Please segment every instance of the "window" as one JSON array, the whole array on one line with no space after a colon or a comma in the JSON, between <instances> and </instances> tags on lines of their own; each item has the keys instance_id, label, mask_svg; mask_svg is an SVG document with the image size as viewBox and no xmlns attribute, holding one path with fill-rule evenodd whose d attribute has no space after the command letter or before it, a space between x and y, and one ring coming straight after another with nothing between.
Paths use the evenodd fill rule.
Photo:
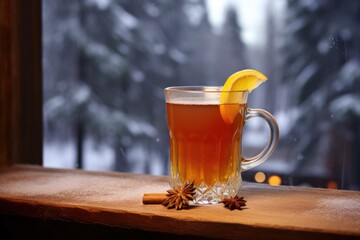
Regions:
<instances>
[{"instance_id":1,"label":"window","mask_svg":"<svg viewBox=\"0 0 360 240\"><path fill-rule=\"evenodd\" d=\"M266 163L245 174L245 180L319 187L351 189L360 189L359 169L360 119L360 44L359 25L360 3L356 1L291 1L210 1L195 0L177 1L117 1L105 0L65 1L43 1L43 62L44 162L46 166L125 171L156 174L168 174L168 140L163 93L164 87L175 85L221 85L231 73L246 68L260 69L270 80L250 95L249 107L263 108L273 113L279 124L281 139L276 151ZM243 146L247 155L254 155L261 150L267 139L267 129L261 122L249 121L244 135Z\"/></svg>"}]
</instances>

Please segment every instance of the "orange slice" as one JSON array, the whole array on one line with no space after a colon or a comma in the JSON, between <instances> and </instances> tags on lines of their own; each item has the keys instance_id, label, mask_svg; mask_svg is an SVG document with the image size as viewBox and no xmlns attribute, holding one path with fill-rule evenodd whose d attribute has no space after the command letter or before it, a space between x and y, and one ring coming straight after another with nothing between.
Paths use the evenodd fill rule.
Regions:
<instances>
[{"instance_id":1,"label":"orange slice","mask_svg":"<svg viewBox=\"0 0 360 240\"><path fill-rule=\"evenodd\" d=\"M227 124L231 124L234 120L239 111L240 104L242 103L243 94L245 94L240 91L245 91L250 92L256 88L265 81L267 80L267 77L262 73L258 71L251 69L247 69L245 70L239 71L231 75L226 81L222 89L222 92L220 98L220 112L223 119Z\"/></svg>"}]
</instances>

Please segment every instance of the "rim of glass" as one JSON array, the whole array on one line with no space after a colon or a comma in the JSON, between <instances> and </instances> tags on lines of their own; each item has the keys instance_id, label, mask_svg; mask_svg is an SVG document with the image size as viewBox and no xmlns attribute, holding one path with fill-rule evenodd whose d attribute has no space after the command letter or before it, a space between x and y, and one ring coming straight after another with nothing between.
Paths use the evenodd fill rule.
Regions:
<instances>
[{"instance_id":1,"label":"rim of glass","mask_svg":"<svg viewBox=\"0 0 360 240\"><path fill-rule=\"evenodd\" d=\"M248 93L248 91L246 90L233 90L223 91L222 88L224 86L170 86L172 87L167 87L163 90L167 91L171 91L186 92L239 92Z\"/></svg>"}]
</instances>

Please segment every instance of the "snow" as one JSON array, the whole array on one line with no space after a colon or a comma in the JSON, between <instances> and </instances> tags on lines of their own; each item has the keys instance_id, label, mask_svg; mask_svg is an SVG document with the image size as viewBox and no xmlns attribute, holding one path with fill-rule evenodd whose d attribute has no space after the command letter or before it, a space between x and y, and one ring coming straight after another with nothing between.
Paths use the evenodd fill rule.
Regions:
<instances>
[{"instance_id":1,"label":"snow","mask_svg":"<svg viewBox=\"0 0 360 240\"><path fill-rule=\"evenodd\" d=\"M153 49L153 53L157 55L161 55L165 53L166 47L165 45L161 43L158 43L154 45Z\"/></svg>"},{"instance_id":2,"label":"snow","mask_svg":"<svg viewBox=\"0 0 360 240\"><path fill-rule=\"evenodd\" d=\"M259 146L265 146L269 140L269 138L267 132L262 130L252 131L250 130L244 133L242 142L244 147L247 148L251 148L249 147L255 148L259 148Z\"/></svg>"},{"instance_id":3,"label":"snow","mask_svg":"<svg viewBox=\"0 0 360 240\"><path fill-rule=\"evenodd\" d=\"M253 118L246 122L246 130L244 131L243 142L244 146L249 147L254 147L265 146L269 140L269 130L267 126L262 119L258 118ZM287 136L292 128L297 119L300 115L300 110L297 108L291 108L283 111L279 111L274 114L274 117L278 123L279 131L280 138Z\"/></svg>"},{"instance_id":4,"label":"snow","mask_svg":"<svg viewBox=\"0 0 360 240\"><path fill-rule=\"evenodd\" d=\"M328 39L323 39L320 41L319 42L317 46L317 50L318 48L319 53L324 54L326 54L329 50L329 43Z\"/></svg>"},{"instance_id":5,"label":"snow","mask_svg":"<svg viewBox=\"0 0 360 240\"><path fill-rule=\"evenodd\" d=\"M111 3L111 0L90 0L89 2L90 4L94 4L97 5L98 8L103 10L107 8L108 8Z\"/></svg>"},{"instance_id":6,"label":"snow","mask_svg":"<svg viewBox=\"0 0 360 240\"><path fill-rule=\"evenodd\" d=\"M155 6L155 3L147 2L144 7L146 12L147 12L149 16L154 17L158 17L160 13L159 9Z\"/></svg>"},{"instance_id":7,"label":"snow","mask_svg":"<svg viewBox=\"0 0 360 240\"><path fill-rule=\"evenodd\" d=\"M146 135L151 137L155 136L157 132L155 128L150 124L145 121L126 115L122 112L117 110L107 108L105 105L100 105L94 101L89 104L89 111L92 115L95 120L98 124L102 126L110 132L115 132L119 130L119 128L124 127L131 133L137 136L142 135Z\"/></svg>"},{"instance_id":8,"label":"snow","mask_svg":"<svg viewBox=\"0 0 360 240\"><path fill-rule=\"evenodd\" d=\"M346 87L354 85L356 81L360 81L360 61L356 59L351 59L353 60L349 60L342 68L339 75L339 81L337 81L338 87L337 89L340 90Z\"/></svg>"},{"instance_id":9,"label":"snow","mask_svg":"<svg viewBox=\"0 0 360 240\"><path fill-rule=\"evenodd\" d=\"M296 80L296 84L297 84L299 89L302 89L312 77L318 70L318 65L315 63L310 63L301 71Z\"/></svg>"},{"instance_id":10,"label":"snow","mask_svg":"<svg viewBox=\"0 0 360 240\"><path fill-rule=\"evenodd\" d=\"M313 11L317 10L319 6L319 3L317 1L309 0L302 0L301 2L300 0L301 6L302 4L304 8L305 6L308 10Z\"/></svg>"},{"instance_id":11,"label":"snow","mask_svg":"<svg viewBox=\"0 0 360 240\"><path fill-rule=\"evenodd\" d=\"M116 4L111 9L116 21L115 27L113 30L116 35L121 39L123 39L127 41L128 42L132 42L133 40L133 36L131 32L133 30L139 27L139 23L136 17L126 11L121 7Z\"/></svg>"},{"instance_id":12,"label":"snow","mask_svg":"<svg viewBox=\"0 0 360 240\"><path fill-rule=\"evenodd\" d=\"M225 13L228 8L233 8L237 10L238 16L238 21L241 25L242 29L241 36L244 42L249 46L253 46L257 48L262 46L265 44L266 36L265 37L266 29L266 14L264 14L270 3L274 8L279 16L284 16L283 12L285 8L286 1L284 0L270 1L272 0L254 0L250 1L244 0L224 0L220 1L212 0L207 0L206 3L208 17L211 24L214 28L214 32L219 33L224 22L225 17Z\"/></svg>"},{"instance_id":13,"label":"snow","mask_svg":"<svg viewBox=\"0 0 360 240\"><path fill-rule=\"evenodd\" d=\"M151 174L156 175L162 175L164 171L164 167L163 162L159 154L153 150L151 149L145 149L144 145L137 143L139 144L134 144L127 152L126 156L132 168L132 172L137 173L144 173L144 170L148 164L148 166Z\"/></svg>"},{"instance_id":14,"label":"snow","mask_svg":"<svg viewBox=\"0 0 360 240\"><path fill-rule=\"evenodd\" d=\"M146 150L143 146L139 144L135 144L132 148L128 150L127 155L128 162L131 164L132 172L137 173L143 173L144 170L146 165L146 160L147 162L149 160L148 156L148 152Z\"/></svg>"},{"instance_id":15,"label":"snow","mask_svg":"<svg viewBox=\"0 0 360 240\"><path fill-rule=\"evenodd\" d=\"M156 134L156 130L154 127L147 123L142 121L133 121L129 120L128 122L127 120L127 127L130 132L134 135L138 135L145 134L149 136L155 136Z\"/></svg>"},{"instance_id":16,"label":"snow","mask_svg":"<svg viewBox=\"0 0 360 240\"><path fill-rule=\"evenodd\" d=\"M45 141L43 149L44 167L57 168L67 168L72 169L76 168L76 157L75 144L73 141L61 142L53 142ZM114 150L111 146L104 144L98 144L90 139L86 139L84 146L84 159L83 168L87 170L106 171L112 171L115 164L115 154ZM143 173L147 163L149 165L150 173L154 175L162 175L164 171L163 161L158 153L151 149L146 149L143 144L137 143L129 148L126 153L126 157L131 166L131 172L138 173Z\"/></svg>"},{"instance_id":17,"label":"snow","mask_svg":"<svg viewBox=\"0 0 360 240\"><path fill-rule=\"evenodd\" d=\"M115 54L110 50L109 50L107 46L89 40L89 41L86 42L86 45L87 53L95 58L99 59L100 64L101 62L101 66L105 71L106 72L113 72L115 68L116 69L121 69L124 65L125 63L121 55L117 54Z\"/></svg>"},{"instance_id":18,"label":"snow","mask_svg":"<svg viewBox=\"0 0 360 240\"><path fill-rule=\"evenodd\" d=\"M356 76L360 76L360 61L356 59L352 59L345 64L340 73L341 76L347 79L349 79L352 77Z\"/></svg>"},{"instance_id":19,"label":"snow","mask_svg":"<svg viewBox=\"0 0 360 240\"><path fill-rule=\"evenodd\" d=\"M76 168L76 160L75 145L73 141L69 141L67 142L44 142L43 152L44 166L54 168ZM95 144L91 139L86 139L84 147L84 163L83 165L84 169L89 170L109 171L113 169L114 163L114 150L108 146Z\"/></svg>"},{"instance_id":20,"label":"snow","mask_svg":"<svg viewBox=\"0 0 360 240\"><path fill-rule=\"evenodd\" d=\"M290 130L292 129L294 124L299 116L299 112L297 108L291 108L291 109L284 111L280 111L273 115L276 115L274 116L278 124L279 128L282 131L279 131L280 137L281 138L288 135Z\"/></svg>"},{"instance_id":21,"label":"snow","mask_svg":"<svg viewBox=\"0 0 360 240\"><path fill-rule=\"evenodd\" d=\"M90 90L88 86L82 85L76 89L76 94L74 94L74 104L79 105L84 103L88 101L90 97Z\"/></svg>"},{"instance_id":22,"label":"snow","mask_svg":"<svg viewBox=\"0 0 360 240\"><path fill-rule=\"evenodd\" d=\"M360 117L360 96L353 94L346 94L334 100L330 103L330 110L335 116L339 115L340 116L344 115L349 112L351 112L359 117Z\"/></svg>"},{"instance_id":23,"label":"snow","mask_svg":"<svg viewBox=\"0 0 360 240\"><path fill-rule=\"evenodd\" d=\"M84 153L85 162L84 163L84 169L88 170L105 171L111 170L114 165L115 154L113 149L109 146L105 145L100 145L88 139L85 143L85 147L86 151Z\"/></svg>"},{"instance_id":24,"label":"snow","mask_svg":"<svg viewBox=\"0 0 360 240\"><path fill-rule=\"evenodd\" d=\"M271 157L271 158L267 160L263 163L260 165L256 167L256 171L271 172L276 173L287 174L292 171L291 164L287 161L282 160Z\"/></svg>"},{"instance_id":25,"label":"snow","mask_svg":"<svg viewBox=\"0 0 360 240\"><path fill-rule=\"evenodd\" d=\"M244 129L243 138L242 143L245 148L258 148L259 150L266 145L269 141L269 129L267 125L264 120L258 117L253 118L249 119L251 120L247 120Z\"/></svg>"},{"instance_id":26,"label":"snow","mask_svg":"<svg viewBox=\"0 0 360 240\"><path fill-rule=\"evenodd\" d=\"M159 153L154 151L152 151L149 158L150 160L151 158L150 169L151 174L156 175L163 175L164 172L166 172L164 168L165 167L163 163L163 161Z\"/></svg>"},{"instance_id":27,"label":"snow","mask_svg":"<svg viewBox=\"0 0 360 240\"><path fill-rule=\"evenodd\" d=\"M62 168L75 168L75 145L70 142L64 143L56 143L44 142L43 149L43 164L45 167Z\"/></svg>"},{"instance_id":28,"label":"snow","mask_svg":"<svg viewBox=\"0 0 360 240\"><path fill-rule=\"evenodd\" d=\"M298 31L304 27L306 23L302 18L298 18L300 19L297 19L289 23L291 27L289 27L289 31L292 33L294 33Z\"/></svg>"},{"instance_id":29,"label":"snow","mask_svg":"<svg viewBox=\"0 0 360 240\"><path fill-rule=\"evenodd\" d=\"M141 71L136 69L137 70L132 70L131 73L132 78L134 81L135 82L143 82L145 78L145 74Z\"/></svg>"},{"instance_id":30,"label":"snow","mask_svg":"<svg viewBox=\"0 0 360 240\"><path fill-rule=\"evenodd\" d=\"M188 18L190 23L195 26L199 25L199 24L204 17L205 11L205 9L200 5L188 4L184 6L184 11Z\"/></svg>"},{"instance_id":31,"label":"snow","mask_svg":"<svg viewBox=\"0 0 360 240\"><path fill-rule=\"evenodd\" d=\"M44 115L47 118L51 118L56 115L62 106L64 106L65 102L65 100L63 96L59 95L50 99L45 102L43 107Z\"/></svg>"},{"instance_id":32,"label":"snow","mask_svg":"<svg viewBox=\"0 0 360 240\"><path fill-rule=\"evenodd\" d=\"M132 29L137 28L139 24L137 18L135 17L131 14L118 5L114 5L113 8L113 12L116 13L117 21L123 26L127 29L131 30Z\"/></svg>"},{"instance_id":33,"label":"snow","mask_svg":"<svg viewBox=\"0 0 360 240\"><path fill-rule=\"evenodd\" d=\"M169 52L169 56L175 61L179 63L185 63L187 59L186 55L179 50L174 48L171 48Z\"/></svg>"},{"instance_id":34,"label":"snow","mask_svg":"<svg viewBox=\"0 0 360 240\"><path fill-rule=\"evenodd\" d=\"M129 29L127 29L119 23L114 29L114 35L120 39L124 39L126 42L131 43L133 41L133 37L131 33L130 34Z\"/></svg>"}]
</instances>

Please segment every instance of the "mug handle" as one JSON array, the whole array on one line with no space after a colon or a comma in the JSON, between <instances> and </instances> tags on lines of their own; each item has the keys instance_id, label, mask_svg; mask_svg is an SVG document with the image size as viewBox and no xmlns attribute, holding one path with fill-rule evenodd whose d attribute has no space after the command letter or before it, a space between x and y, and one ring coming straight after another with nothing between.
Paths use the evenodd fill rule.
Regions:
<instances>
[{"instance_id":1,"label":"mug handle","mask_svg":"<svg viewBox=\"0 0 360 240\"><path fill-rule=\"evenodd\" d=\"M268 159L275 149L276 146L278 142L279 136L279 132L278 125L276 121L272 115L268 112L264 110L260 109L253 109L247 108L246 121L252 118L257 117L263 118L266 122L270 128L270 140L265 148L257 155L253 157L249 158L242 157L241 167L241 171L245 171L255 167L259 165Z\"/></svg>"}]
</instances>

